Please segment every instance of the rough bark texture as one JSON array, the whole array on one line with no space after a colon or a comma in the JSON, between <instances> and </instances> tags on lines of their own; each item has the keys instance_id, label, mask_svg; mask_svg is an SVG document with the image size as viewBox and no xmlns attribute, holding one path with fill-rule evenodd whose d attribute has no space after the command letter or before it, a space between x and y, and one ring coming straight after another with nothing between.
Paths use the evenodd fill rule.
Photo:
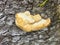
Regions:
<instances>
[{"instance_id":1,"label":"rough bark texture","mask_svg":"<svg viewBox=\"0 0 60 45\"><path fill-rule=\"evenodd\" d=\"M59 7L60 3L60 0L49 0L44 7L38 7L37 5L42 2L44 1L42 0L0 0L0 45L60 45L60 15L59 11L56 10L59 10L60 6ZM47 17L51 18L51 22L52 22L50 26L46 28L39 31L33 32L28 33L23 31L16 26L15 23L15 14L18 12L23 12L27 10L29 11L33 14L38 14L36 13L42 14L40 15L44 18L49 18Z\"/></svg>"}]
</instances>

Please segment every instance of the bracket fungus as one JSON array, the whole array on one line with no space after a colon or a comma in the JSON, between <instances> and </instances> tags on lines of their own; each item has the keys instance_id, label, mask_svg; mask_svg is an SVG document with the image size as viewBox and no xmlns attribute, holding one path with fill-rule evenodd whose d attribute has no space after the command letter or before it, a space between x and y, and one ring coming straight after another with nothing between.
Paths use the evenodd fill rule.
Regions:
<instances>
[{"instance_id":1,"label":"bracket fungus","mask_svg":"<svg viewBox=\"0 0 60 45\"><path fill-rule=\"evenodd\" d=\"M51 22L50 18L44 19L38 14L34 15L31 15L29 11L24 11L26 12L21 12L16 14L15 16L16 20L15 18L15 23L18 27L24 31L28 32L40 30L43 28L47 27Z\"/></svg>"}]
</instances>

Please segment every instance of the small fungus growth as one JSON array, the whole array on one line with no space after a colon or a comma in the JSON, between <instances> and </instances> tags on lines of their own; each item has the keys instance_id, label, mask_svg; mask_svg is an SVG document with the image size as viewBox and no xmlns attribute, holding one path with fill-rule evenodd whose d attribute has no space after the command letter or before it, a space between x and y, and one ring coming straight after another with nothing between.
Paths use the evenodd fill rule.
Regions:
<instances>
[{"instance_id":1,"label":"small fungus growth","mask_svg":"<svg viewBox=\"0 0 60 45\"><path fill-rule=\"evenodd\" d=\"M50 18L44 19L39 15L41 14L31 15L29 11L25 11L27 12L21 12L16 14L15 17L16 18L15 21L16 25L21 29L24 31L28 32L40 30L43 28L47 27L51 22Z\"/></svg>"}]
</instances>

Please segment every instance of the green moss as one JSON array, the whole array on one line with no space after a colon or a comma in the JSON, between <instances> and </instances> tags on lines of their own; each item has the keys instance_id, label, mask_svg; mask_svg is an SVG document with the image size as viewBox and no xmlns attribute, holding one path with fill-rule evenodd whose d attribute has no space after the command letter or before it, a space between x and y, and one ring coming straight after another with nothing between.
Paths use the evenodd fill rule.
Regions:
<instances>
[{"instance_id":1,"label":"green moss","mask_svg":"<svg viewBox=\"0 0 60 45\"><path fill-rule=\"evenodd\" d=\"M39 4L37 5L41 7L42 7L46 4L48 0L45 0L43 3Z\"/></svg>"}]
</instances>

